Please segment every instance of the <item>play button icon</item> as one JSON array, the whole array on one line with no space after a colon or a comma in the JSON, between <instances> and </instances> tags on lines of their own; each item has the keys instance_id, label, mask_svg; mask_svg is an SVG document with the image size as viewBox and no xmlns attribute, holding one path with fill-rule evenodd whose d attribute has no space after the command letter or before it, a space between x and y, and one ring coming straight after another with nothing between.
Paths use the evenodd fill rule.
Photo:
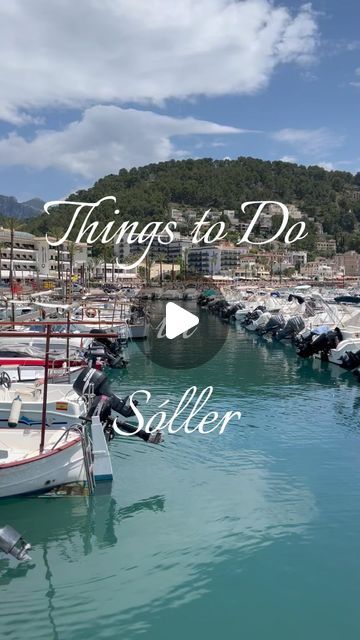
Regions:
<instances>
[{"instance_id":1,"label":"play button icon","mask_svg":"<svg viewBox=\"0 0 360 640\"><path fill-rule=\"evenodd\" d=\"M166 323L166 336L170 341L182 334L187 333L191 329L199 324L199 317L176 304L169 301L166 305L166 315L165 319Z\"/></svg>"},{"instance_id":2,"label":"play button icon","mask_svg":"<svg viewBox=\"0 0 360 640\"><path fill-rule=\"evenodd\" d=\"M198 368L216 356L225 343L229 330L229 322L222 321L211 310L207 305L203 306L194 299L182 299L181 287L176 291L171 291L172 299L163 297L153 297L149 300L149 291L146 287L138 296L147 318L148 328L148 335L146 340L135 340L135 344L145 357L145 363L152 363L171 370L180 370ZM175 297L174 293L178 293L178 297Z\"/></svg>"}]
</instances>

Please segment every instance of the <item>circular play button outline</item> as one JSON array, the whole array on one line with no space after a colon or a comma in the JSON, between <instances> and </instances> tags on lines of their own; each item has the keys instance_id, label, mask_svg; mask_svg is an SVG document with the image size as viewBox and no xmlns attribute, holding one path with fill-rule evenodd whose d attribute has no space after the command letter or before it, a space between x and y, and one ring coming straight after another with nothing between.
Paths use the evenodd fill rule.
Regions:
<instances>
[{"instance_id":1,"label":"circular play button outline","mask_svg":"<svg viewBox=\"0 0 360 640\"><path fill-rule=\"evenodd\" d=\"M137 341L136 344L146 357L156 364L165 368L173 370L180 370L196 368L204 364L214 357L223 346L227 338L229 329L229 322L222 321L215 315L208 310L207 306L200 307L196 300L176 300L176 303L168 300L156 299L158 300L146 300L146 310L149 320L149 334L146 340Z\"/></svg>"}]
</instances>

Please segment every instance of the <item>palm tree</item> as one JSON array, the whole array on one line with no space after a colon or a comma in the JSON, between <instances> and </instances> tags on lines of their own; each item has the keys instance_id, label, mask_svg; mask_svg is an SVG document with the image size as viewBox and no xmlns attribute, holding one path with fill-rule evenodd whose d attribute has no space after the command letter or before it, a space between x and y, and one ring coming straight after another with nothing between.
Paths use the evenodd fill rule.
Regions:
<instances>
[{"instance_id":1,"label":"palm tree","mask_svg":"<svg viewBox=\"0 0 360 640\"><path fill-rule=\"evenodd\" d=\"M165 254L160 252L158 255L159 265L159 281L161 287L163 283L163 262L166 256Z\"/></svg>"},{"instance_id":2,"label":"palm tree","mask_svg":"<svg viewBox=\"0 0 360 640\"><path fill-rule=\"evenodd\" d=\"M5 247L5 244L2 242L0 242L0 282L1 280L2 264L2 252Z\"/></svg>"},{"instance_id":3,"label":"palm tree","mask_svg":"<svg viewBox=\"0 0 360 640\"><path fill-rule=\"evenodd\" d=\"M10 233L10 258L9 281L10 289L13 296L14 290L14 276L13 272L14 250L15 232L19 230L24 226L20 223L18 219L10 216L7 220L7 224L9 225Z\"/></svg>"},{"instance_id":4,"label":"palm tree","mask_svg":"<svg viewBox=\"0 0 360 640\"><path fill-rule=\"evenodd\" d=\"M75 249L75 243L70 241L69 240L67 247L67 248L69 255L69 261L70 277L72 277L73 273L73 268Z\"/></svg>"},{"instance_id":5,"label":"palm tree","mask_svg":"<svg viewBox=\"0 0 360 640\"><path fill-rule=\"evenodd\" d=\"M113 257L113 252L112 248L108 245L107 245L102 248L101 254L102 260L102 261L104 265L104 281L106 284L107 280L107 262L111 260Z\"/></svg>"},{"instance_id":6,"label":"palm tree","mask_svg":"<svg viewBox=\"0 0 360 640\"><path fill-rule=\"evenodd\" d=\"M60 245L56 245L57 257L57 265L58 277L59 285L60 285L62 269L61 270L60 249ZM54 235L56 240L59 240L63 235L63 230L59 227L54 227L52 231L51 230L52 235Z\"/></svg>"},{"instance_id":7,"label":"palm tree","mask_svg":"<svg viewBox=\"0 0 360 640\"><path fill-rule=\"evenodd\" d=\"M150 285L151 275L151 270L152 266L154 263L153 259L151 258L149 254L147 254L147 255L145 258L145 273L146 285L148 286Z\"/></svg>"},{"instance_id":8,"label":"palm tree","mask_svg":"<svg viewBox=\"0 0 360 640\"><path fill-rule=\"evenodd\" d=\"M180 267L179 272L179 274L180 278L184 278L184 261L182 256L181 255L176 258L175 263L176 264Z\"/></svg>"}]
</instances>

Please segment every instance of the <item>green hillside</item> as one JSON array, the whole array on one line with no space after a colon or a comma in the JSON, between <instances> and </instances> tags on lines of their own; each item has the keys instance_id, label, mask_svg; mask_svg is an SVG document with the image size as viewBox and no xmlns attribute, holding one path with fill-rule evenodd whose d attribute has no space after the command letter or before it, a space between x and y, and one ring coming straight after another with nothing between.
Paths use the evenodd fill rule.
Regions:
<instances>
[{"instance_id":1,"label":"green hillside","mask_svg":"<svg viewBox=\"0 0 360 640\"><path fill-rule=\"evenodd\" d=\"M360 246L360 237L357 229L360 222L360 201L355 201L351 194L360 186L360 174L337 171L327 171L317 166L307 167L279 161L270 162L252 158L241 157L235 160L192 159L159 163L129 170L121 169L117 175L111 174L99 180L90 188L70 195L68 199L89 202L94 202L107 195L115 195L118 205L106 204L102 208L100 217L104 222L113 219L113 209L120 208L122 220L161 220L169 217L169 203L199 208L228 209L240 210L241 203L248 200L277 200L298 205L301 210L323 224L325 231L338 239L340 248L355 248ZM71 215L71 210L50 216L43 214L27 222L27 230L37 234L51 231L55 227L65 229L68 225Z\"/></svg>"}]
</instances>

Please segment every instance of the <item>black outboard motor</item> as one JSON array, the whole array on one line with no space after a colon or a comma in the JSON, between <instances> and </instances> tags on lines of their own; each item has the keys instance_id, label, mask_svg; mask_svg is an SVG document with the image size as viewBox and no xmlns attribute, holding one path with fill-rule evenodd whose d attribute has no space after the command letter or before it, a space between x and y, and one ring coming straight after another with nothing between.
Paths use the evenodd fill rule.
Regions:
<instances>
[{"instance_id":1,"label":"black outboard motor","mask_svg":"<svg viewBox=\"0 0 360 640\"><path fill-rule=\"evenodd\" d=\"M214 302L214 297L212 296L205 296L204 294L200 294L197 300L197 303L202 307L208 306L213 300Z\"/></svg>"},{"instance_id":2,"label":"black outboard motor","mask_svg":"<svg viewBox=\"0 0 360 640\"><path fill-rule=\"evenodd\" d=\"M134 413L133 409L127 404L129 396L122 399L113 394L108 380L105 374L94 369L86 368L79 375L73 384L73 388L79 396L83 396L91 391L95 396L94 400L87 413L86 419L90 420L96 411L99 415L100 420L104 427L104 431L108 439L112 439L115 434L111 412L114 411L120 414L126 418L132 417ZM135 435L147 442L158 444L163 440L162 433L158 431L149 432L144 430L140 430L135 426L120 419L116 418L116 424L119 430ZM134 399L133 403L136 407L138 402Z\"/></svg>"},{"instance_id":3,"label":"black outboard motor","mask_svg":"<svg viewBox=\"0 0 360 640\"><path fill-rule=\"evenodd\" d=\"M258 335L265 335L270 333L274 336L277 332L285 326L285 322L284 318L281 313L276 315L272 316L264 326L255 328Z\"/></svg>"},{"instance_id":4,"label":"black outboard motor","mask_svg":"<svg viewBox=\"0 0 360 640\"><path fill-rule=\"evenodd\" d=\"M95 369L89 368L85 368L79 375L73 383L73 388L79 396L83 396L91 391L96 397L105 396L109 399L111 408L113 410L127 418L133 416L134 412L128 404L127 406L128 397L121 399L112 393L111 387L105 374ZM134 405L138 404L134 399Z\"/></svg>"},{"instance_id":5,"label":"black outboard motor","mask_svg":"<svg viewBox=\"0 0 360 640\"><path fill-rule=\"evenodd\" d=\"M300 357L306 358L319 353L321 354L321 359L327 361L330 350L336 348L339 343L342 339L342 335L339 328L334 328L336 329L318 335L315 339L307 341L298 348L297 352ZM312 336L317 335L312 332Z\"/></svg>"},{"instance_id":6,"label":"black outboard motor","mask_svg":"<svg viewBox=\"0 0 360 640\"><path fill-rule=\"evenodd\" d=\"M341 359L342 363L343 364L339 365L348 370L352 370L358 368L360 365L360 350L355 353L348 351L346 353Z\"/></svg>"},{"instance_id":7,"label":"black outboard motor","mask_svg":"<svg viewBox=\"0 0 360 640\"><path fill-rule=\"evenodd\" d=\"M235 317L236 312L240 309L244 309L245 305L242 302L234 304L230 305L230 303L227 308L223 310L223 318L228 319L234 319Z\"/></svg>"},{"instance_id":8,"label":"black outboard motor","mask_svg":"<svg viewBox=\"0 0 360 640\"><path fill-rule=\"evenodd\" d=\"M277 333L276 338L277 340L290 339L294 339L296 335L300 333L305 327L305 323L302 316L294 316L289 319L284 327Z\"/></svg>"},{"instance_id":9,"label":"black outboard motor","mask_svg":"<svg viewBox=\"0 0 360 640\"><path fill-rule=\"evenodd\" d=\"M256 320L266 311L266 307L262 305L259 305L254 311L247 313L242 322L242 325L246 326L250 324L252 321Z\"/></svg>"},{"instance_id":10,"label":"black outboard motor","mask_svg":"<svg viewBox=\"0 0 360 640\"><path fill-rule=\"evenodd\" d=\"M120 336L114 340L110 340L110 339L103 336L104 331L101 329L93 329L89 332L94 334L95 340L95 346L100 345L103 347L107 361L109 366L113 368L122 368L126 367L128 363L128 359L124 355L123 349L125 345L122 337ZM91 352L91 346L90 349Z\"/></svg>"},{"instance_id":11,"label":"black outboard motor","mask_svg":"<svg viewBox=\"0 0 360 640\"><path fill-rule=\"evenodd\" d=\"M224 319L228 319L229 317L228 312L230 307L229 303L225 300L219 301L220 304L217 307L216 311L220 317Z\"/></svg>"}]
</instances>

